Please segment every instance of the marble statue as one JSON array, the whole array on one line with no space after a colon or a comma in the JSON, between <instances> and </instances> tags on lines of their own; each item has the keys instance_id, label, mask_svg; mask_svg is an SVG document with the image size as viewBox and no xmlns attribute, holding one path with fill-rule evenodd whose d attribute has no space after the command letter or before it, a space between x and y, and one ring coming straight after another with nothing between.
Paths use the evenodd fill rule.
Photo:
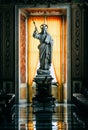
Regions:
<instances>
[{"instance_id":1,"label":"marble statue","mask_svg":"<svg viewBox=\"0 0 88 130\"><path fill-rule=\"evenodd\" d=\"M44 73L49 71L51 65L52 57L52 50L53 40L49 33L47 32L48 26L49 25L43 24L39 27L41 28L41 32L39 34L37 29L35 26L35 29L33 33L33 37L39 40L40 42L39 46L38 44L39 54L40 66L38 72L40 73Z\"/></svg>"}]
</instances>

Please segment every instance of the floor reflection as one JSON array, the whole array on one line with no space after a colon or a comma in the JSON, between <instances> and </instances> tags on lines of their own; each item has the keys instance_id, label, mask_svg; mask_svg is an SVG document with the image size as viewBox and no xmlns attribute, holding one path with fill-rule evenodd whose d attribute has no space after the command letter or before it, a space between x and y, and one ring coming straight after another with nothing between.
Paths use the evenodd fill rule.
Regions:
<instances>
[{"instance_id":1,"label":"floor reflection","mask_svg":"<svg viewBox=\"0 0 88 130\"><path fill-rule=\"evenodd\" d=\"M39 108L39 112L38 109L34 114L33 109L34 108L30 105L26 106L28 105L20 105L19 108L19 130L75 130L83 128L83 129L86 128L85 123L85 122L81 120L81 121L77 119L75 111L75 107L74 105L60 104L56 104L54 112L49 111L49 107L48 106L48 110L43 110Z\"/></svg>"},{"instance_id":2,"label":"floor reflection","mask_svg":"<svg viewBox=\"0 0 88 130\"><path fill-rule=\"evenodd\" d=\"M75 105L69 104L55 104L55 106L52 110L50 106L45 107L41 105L37 104L39 105L35 108L35 112L32 105L33 104L26 104L22 103L18 105L15 105L15 113L12 114L12 117L9 117L9 112L6 116L6 113L4 113L1 115L0 116L0 130L87 130L88 128L88 116L86 113L85 116L80 113L79 112Z\"/></svg>"}]
</instances>

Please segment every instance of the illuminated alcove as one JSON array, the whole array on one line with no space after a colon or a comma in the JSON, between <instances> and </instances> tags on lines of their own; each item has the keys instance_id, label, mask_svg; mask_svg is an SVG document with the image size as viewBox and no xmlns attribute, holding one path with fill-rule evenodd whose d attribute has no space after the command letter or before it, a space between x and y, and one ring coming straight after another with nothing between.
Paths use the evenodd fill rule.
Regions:
<instances>
[{"instance_id":1,"label":"illuminated alcove","mask_svg":"<svg viewBox=\"0 0 88 130\"><path fill-rule=\"evenodd\" d=\"M71 100L71 35L70 28L71 30L70 23L70 5L67 5L61 4L56 6L52 6L48 9L46 5L42 6L42 7L38 5L38 7L26 6L16 6L15 11L16 16L15 17L15 68L16 72L15 70L16 96L16 101L19 102L32 102L32 98L34 94L35 86L34 88L35 84L33 81L34 76L35 78L37 68L38 66L38 49L37 47L39 43L39 41L34 39L32 35L35 28L33 22L34 20L39 31L40 33L40 25L44 23L48 24L48 31L51 35L53 37L54 43L53 48L52 63L51 70L53 70L52 75L55 78L55 82L58 82L58 86L52 85L52 93L55 97L58 102L70 102Z\"/></svg>"}]
</instances>

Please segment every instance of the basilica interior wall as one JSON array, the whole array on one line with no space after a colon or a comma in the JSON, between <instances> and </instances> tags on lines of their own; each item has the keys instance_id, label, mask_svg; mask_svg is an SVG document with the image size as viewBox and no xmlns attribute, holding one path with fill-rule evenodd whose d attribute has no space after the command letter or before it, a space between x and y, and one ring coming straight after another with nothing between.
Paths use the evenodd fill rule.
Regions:
<instances>
[{"instance_id":1,"label":"basilica interior wall","mask_svg":"<svg viewBox=\"0 0 88 130\"><path fill-rule=\"evenodd\" d=\"M88 9L88 4L86 3L68 3L70 4L71 12L71 18L70 16L71 22L71 61L71 93L75 92L76 87L78 87L78 88L86 86L88 82L88 59L87 61L88 53L88 43L87 45L88 37L87 35L88 31ZM8 92L6 93L15 93L15 89L16 85L15 80L15 58L15 36L15 11L16 3L11 4L10 2L10 5L6 4L0 4L0 89L4 89ZM32 5L35 6L37 5ZM48 6L50 6L49 4Z\"/></svg>"}]
</instances>

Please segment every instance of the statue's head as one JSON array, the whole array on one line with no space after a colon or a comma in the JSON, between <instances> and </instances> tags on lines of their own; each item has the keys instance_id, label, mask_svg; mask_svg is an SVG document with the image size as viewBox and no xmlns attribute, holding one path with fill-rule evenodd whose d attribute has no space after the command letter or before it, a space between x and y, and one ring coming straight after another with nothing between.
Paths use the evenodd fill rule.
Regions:
<instances>
[{"instance_id":1,"label":"statue's head","mask_svg":"<svg viewBox=\"0 0 88 130\"><path fill-rule=\"evenodd\" d=\"M43 23L40 27L42 31L43 33L43 31L47 31L48 25L44 24Z\"/></svg>"}]
</instances>

